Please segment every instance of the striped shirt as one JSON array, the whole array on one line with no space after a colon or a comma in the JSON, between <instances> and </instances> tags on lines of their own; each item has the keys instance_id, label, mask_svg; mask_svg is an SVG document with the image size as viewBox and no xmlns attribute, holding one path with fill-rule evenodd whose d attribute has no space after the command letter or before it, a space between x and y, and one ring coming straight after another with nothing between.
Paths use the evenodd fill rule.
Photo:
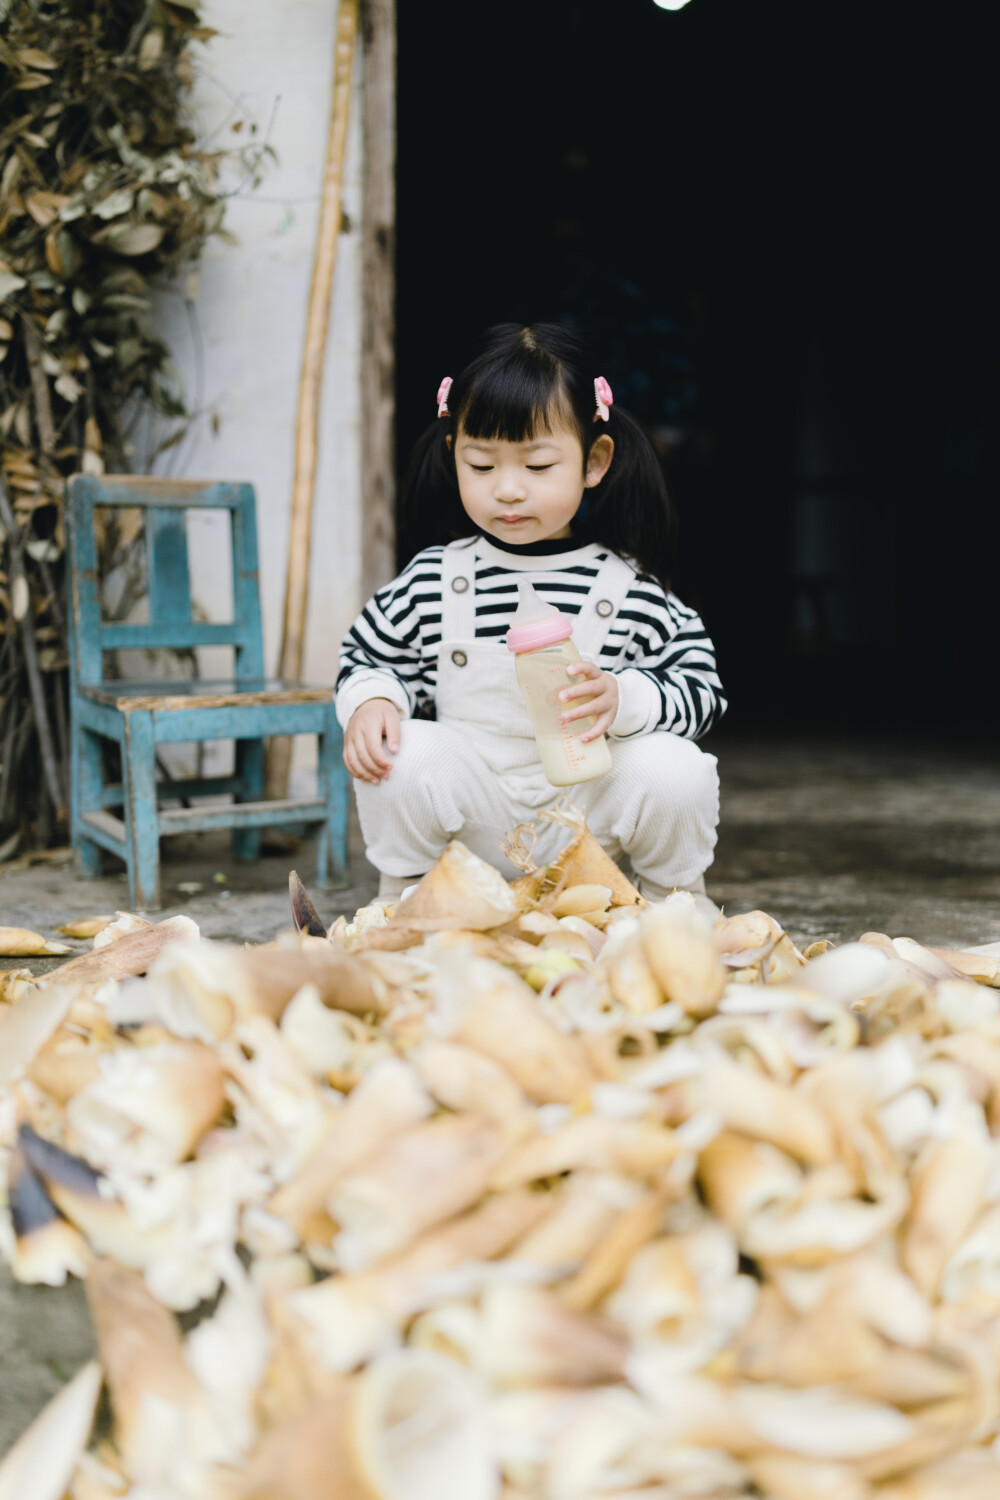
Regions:
<instances>
[{"instance_id":1,"label":"striped shirt","mask_svg":"<svg viewBox=\"0 0 1000 1500\"><path fill-rule=\"evenodd\" d=\"M596 664L617 676L621 705L610 735L626 739L661 728L694 740L705 734L725 712L726 701L716 669L714 647L698 614L647 576L638 573L607 633ZM389 698L405 717L434 701L441 634L442 546L432 546L418 553L397 578L376 593L356 619L342 645L336 696L338 718L344 727L360 704L371 698ZM598 544L568 543L568 549L545 557L501 549L482 539L477 547L475 586L475 639L503 639L518 605L518 578L530 569L532 586L543 599L570 617L579 613L608 550Z\"/></svg>"}]
</instances>

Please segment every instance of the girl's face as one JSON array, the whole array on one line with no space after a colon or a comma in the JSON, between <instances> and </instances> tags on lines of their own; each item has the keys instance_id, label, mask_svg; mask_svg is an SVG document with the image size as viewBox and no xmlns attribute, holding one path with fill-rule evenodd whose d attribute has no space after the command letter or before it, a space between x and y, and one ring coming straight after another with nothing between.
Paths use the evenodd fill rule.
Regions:
<instances>
[{"instance_id":1,"label":"girl's face","mask_svg":"<svg viewBox=\"0 0 1000 1500\"><path fill-rule=\"evenodd\" d=\"M469 437L460 427L454 449L460 499L469 517L486 534L509 543L519 544L568 537L585 489L595 487L606 474L614 452L614 442L606 433L595 439L585 466L581 443L575 430L554 423L552 432L542 432L521 442Z\"/></svg>"}]
</instances>

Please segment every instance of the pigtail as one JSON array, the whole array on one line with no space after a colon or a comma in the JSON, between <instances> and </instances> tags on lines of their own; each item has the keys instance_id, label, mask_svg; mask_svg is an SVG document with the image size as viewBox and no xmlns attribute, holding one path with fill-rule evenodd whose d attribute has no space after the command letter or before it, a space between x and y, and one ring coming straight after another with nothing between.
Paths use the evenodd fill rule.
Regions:
<instances>
[{"instance_id":1,"label":"pigtail","mask_svg":"<svg viewBox=\"0 0 1000 1500\"><path fill-rule=\"evenodd\" d=\"M659 459L647 435L636 419L617 405L613 405L608 424L594 423L594 437L608 431L616 446L609 470L599 485L585 493L584 503L572 527L583 541L599 543L636 564L641 571L655 579L669 592L676 553L677 521Z\"/></svg>"},{"instance_id":2,"label":"pigtail","mask_svg":"<svg viewBox=\"0 0 1000 1500\"><path fill-rule=\"evenodd\" d=\"M401 566L426 547L449 542L469 534L470 522L460 500L453 456L446 443L452 423L446 419L439 419L418 438L404 477L399 507L397 541L398 559Z\"/></svg>"}]
</instances>

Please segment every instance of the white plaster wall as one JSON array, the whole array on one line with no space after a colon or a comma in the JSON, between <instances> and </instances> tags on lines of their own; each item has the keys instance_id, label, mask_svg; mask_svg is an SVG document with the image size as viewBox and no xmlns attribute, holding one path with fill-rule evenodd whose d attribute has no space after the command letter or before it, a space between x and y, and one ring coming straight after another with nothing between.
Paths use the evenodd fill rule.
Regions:
<instances>
[{"instance_id":1,"label":"white plaster wall","mask_svg":"<svg viewBox=\"0 0 1000 1500\"><path fill-rule=\"evenodd\" d=\"M258 189L229 199L225 224L237 243L211 242L202 260L193 323L181 294L165 297L157 316L182 373L189 405L199 405L199 418L182 444L156 461L155 470L191 477L248 480L256 487L266 670L275 672L281 636L298 386L330 111L337 5L317 0L205 0L202 20L220 34L194 51L200 69L192 100L202 135L218 147L235 146L248 137L230 130L235 101L252 115L278 155ZM359 608L360 564L360 105L356 66L342 205L351 227L339 239L324 378L312 536L310 589L303 677L311 683L335 682L338 644ZM206 619L229 618L231 582L221 517L189 518L193 594ZM296 742L296 783L314 759L314 744ZM226 654L206 651L201 666L203 675L223 675ZM215 753L206 769L221 770L226 758Z\"/></svg>"}]
</instances>

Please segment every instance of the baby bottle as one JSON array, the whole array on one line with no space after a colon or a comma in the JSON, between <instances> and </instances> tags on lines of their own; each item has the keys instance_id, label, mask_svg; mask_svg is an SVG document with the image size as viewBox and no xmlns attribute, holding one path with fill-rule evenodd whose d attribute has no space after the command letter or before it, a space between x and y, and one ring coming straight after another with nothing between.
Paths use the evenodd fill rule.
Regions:
<instances>
[{"instance_id":1,"label":"baby bottle","mask_svg":"<svg viewBox=\"0 0 1000 1500\"><path fill-rule=\"evenodd\" d=\"M585 782L611 770L611 754L604 735L585 743L579 737L594 727L593 716L559 725L560 714L589 700L576 698L564 704L559 697L559 692L580 679L568 675L567 668L582 658L571 639L572 621L538 597L528 579L519 580L519 604L506 638L507 648L514 654L517 679L526 701L546 778L556 787Z\"/></svg>"}]
</instances>

